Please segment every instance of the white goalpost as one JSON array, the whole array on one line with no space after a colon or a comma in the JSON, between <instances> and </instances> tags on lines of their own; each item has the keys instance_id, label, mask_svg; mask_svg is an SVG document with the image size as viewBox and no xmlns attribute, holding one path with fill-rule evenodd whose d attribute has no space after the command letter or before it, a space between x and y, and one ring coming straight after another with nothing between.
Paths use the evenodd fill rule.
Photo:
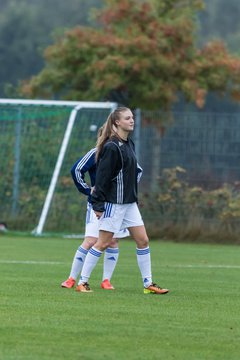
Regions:
<instances>
[{"instance_id":1,"label":"white goalpost","mask_svg":"<svg viewBox=\"0 0 240 360\"><path fill-rule=\"evenodd\" d=\"M109 110L109 112L113 111L117 107L117 103L107 102L96 102L68 101L63 101L41 100L12 99L0 99L0 105L6 105L33 106L62 107L68 107L70 110L70 115L67 121L67 125L63 136L60 148L47 192L42 209L38 223L36 227L32 232L34 234L38 236L42 234L54 193L64 158L71 136L75 121L79 112L84 109L104 109Z\"/></svg>"}]
</instances>

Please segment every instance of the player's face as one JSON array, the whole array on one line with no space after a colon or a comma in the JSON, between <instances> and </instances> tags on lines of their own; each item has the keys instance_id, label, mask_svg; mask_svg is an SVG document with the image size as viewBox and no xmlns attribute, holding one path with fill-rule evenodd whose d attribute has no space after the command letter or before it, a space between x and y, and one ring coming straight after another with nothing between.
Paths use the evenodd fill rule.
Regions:
<instances>
[{"instance_id":1,"label":"player's face","mask_svg":"<svg viewBox=\"0 0 240 360\"><path fill-rule=\"evenodd\" d=\"M129 132L133 131L134 127L134 118L132 112L129 110L127 110L122 112L121 111L119 119L116 122L118 128L125 132Z\"/></svg>"}]
</instances>

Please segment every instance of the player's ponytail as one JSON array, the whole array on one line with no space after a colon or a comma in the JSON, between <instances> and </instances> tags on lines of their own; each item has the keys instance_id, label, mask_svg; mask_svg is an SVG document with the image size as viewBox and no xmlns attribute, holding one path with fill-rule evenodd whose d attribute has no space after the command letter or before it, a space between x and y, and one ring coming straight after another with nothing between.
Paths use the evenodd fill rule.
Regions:
<instances>
[{"instance_id":1,"label":"player's ponytail","mask_svg":"<svg viewBox=\"0 0 240 360\"><path fill-rule=\"evenodd\" d=\"M120 113L129 110L128 108L124 107L118 107L112 112L111 112L102 128L99 129L98 137L96 145L97 150L96 151L96 161L97 161L104 145L108 139L112 137L113 135L117 136L116 132L117 128L116 122L119 118L120 117Z\"/></svg>"}]
</instances>

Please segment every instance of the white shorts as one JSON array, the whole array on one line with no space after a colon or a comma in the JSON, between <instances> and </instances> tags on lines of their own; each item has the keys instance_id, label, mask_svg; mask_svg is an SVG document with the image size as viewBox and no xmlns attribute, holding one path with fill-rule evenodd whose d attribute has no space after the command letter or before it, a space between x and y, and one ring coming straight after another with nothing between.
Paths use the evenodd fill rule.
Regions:
<instances>
[{"instance_id":1,"label":"white shorts","mask_svg":"<svg viewBox=\"0 0 240 360\"><path fill-rule=\"evenodd\" d=\"M88 203L87 206L86 220L85 231L85 237L93 237L98 238L99 236L99 227L100 223L95 214L90 203ZM113 238L123 238L129 236L129 232L126 228L114 234Z\"/></svg>"},{"instance_id":2,"label":"white shorts","mask_svg":"<svg viewBox=\"0 0 240 360\"><path fill-rule=\"evenodd\" d=\"M140 226L144 225L141 215L139 211L137 203L123 204L119 204L105 203L105 211L99 220L100 224L99 225L99 230L103 230L112 232L117 233L122 230L131 227Z\"/></svg>"}]
</instances>

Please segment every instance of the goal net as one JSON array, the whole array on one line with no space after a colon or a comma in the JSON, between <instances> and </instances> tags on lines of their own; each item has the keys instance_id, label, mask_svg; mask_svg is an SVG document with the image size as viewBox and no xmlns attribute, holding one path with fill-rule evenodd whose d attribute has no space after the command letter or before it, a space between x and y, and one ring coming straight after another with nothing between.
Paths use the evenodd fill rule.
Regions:
<instances>
[{"instance_id":1,"label":"goal net","mask_svg":"<svg viewBox=\"0 0 240 360\"><path fill-rule=\"evenodd\" d=\"M86 205L86 198L78 192L73 183L70 173L71 166L91 148L95 146L97 131L106 119L108 115L115 107L116 103L27 100L0 99L0 222L6 224L9 230L18 231L34 231L38 236L44 232L79 233L84 231Z\"/></svg>"}]
</instances>

